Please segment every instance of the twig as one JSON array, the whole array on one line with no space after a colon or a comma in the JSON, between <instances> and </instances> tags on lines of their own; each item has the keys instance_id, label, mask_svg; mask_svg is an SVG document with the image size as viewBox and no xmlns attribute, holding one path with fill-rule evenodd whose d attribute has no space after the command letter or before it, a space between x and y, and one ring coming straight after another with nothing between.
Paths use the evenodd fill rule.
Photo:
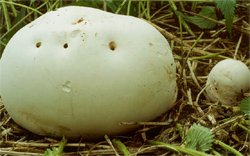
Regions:
<instances>
[{"instance_id":1,"label":"twig","mask_svg":"<svg viewBox=\"0 0 250 156\"><path fill-rule=\"evenodd\" d=\"M181 45L182 41L176 36L167 31L160 27L155 24L148 21L146 22L148 22L161 32L164 36L170 40L174 40L177 44ZM209 55L214 54L209 52L208 52L201 49L197 48L194 47L192 51L199 54L205 55ZM191 47L188 43L184 42L183 41L183 45L188 49L192 48ZM222 55L218 55L217 57L224 58L229 58L227 57Z\"/></svg>"},{"instance_id":2,"label":"twig","mask_svg":"<svg viewBox=\"0 0 250 156\"><path fill-rule=\"evenodd\" d=\"M115 153L116 156L119 156L118 152L117 152L112 143L108 136L109 135L106 135L104 136L106 140L111 147Z\"/></svg>"},{"instance_id":3,"label":"twig","mask_svg":"<svg viewBox=\"0 0 250 156\"><path fill-rule=\"evenodd\" d=\"M20 146L31 147L39 147L43 148L50 147L55 147L59 146L59 143L42 143L30 142L32 143L26 142L22 142L8 141L3 142L7 145L15 146L16 147ZM86 144L82 143L81 144L77 143L69 143L65 144L65 147L86 147Z\"/></svg>"},{"instance_id":4,"label":"twig","mask_svg":"<svg viewBox=\"0 0 250 156\"><path fill-rule=\"evenodd\" d=\"M222 129L228 125L235 122L236 121L240 120L241 119L245 117L242 115L238 115L240 116L236 116L225 122L211 129L212 132L214 133L220 129Z\"/></svg>"},{"instance_id":5,"label":"twig","mask_svg":"<svg viewBox=\"0 0 250 156\"><path fill-rule=\"evenodd\" d=\"M190 60L187 60L187 62L190 72L192 78L197 87L201 90L202 90L202 88L199 83L195 76L195 75L191 66Z\"/></svg>"},{"instance_id":6,"label":"twig","mask_svg":"<svg viewBox=\"0 0 250 156\"><path fill-rule=\"evenodd\" d=\"M165 126L170 124L170 122L122 122L119 124L126 125L142 125L157 126Z\"/></svg>"},{"instance_id":7,"label":"twig","mask_svg":"<svg viewBox=\"0 0 250 156\"><path fill-rule=\"evenodd\" d=\"M206 50L214 44L220 40L222 39L218 37L219 38L217 38L204 48L201 50Z\"/></svg>"},{"instance_id":8,"label":"twig","mask_svg":"<svg viewBox=\"0 0 250 156\"><path fill-rule=\"evenodd\" d=\"M234 58L235 60L238 53L240 45L242 41L243 34L241 32L241 34L238 41L236 46L234 56Z\"/></svg>"},{"instance_id":9,"label":"twig","mask_svg":"<svg viewBox=\"0 0 250 156\"><path fill-rule=\"evenodd\" d=\"M15 155L30 156L41 156L44 154L38 153L24 152L9 151L5 151L1 149L0 150L0 155Z\"/></svg>"}]
</instances>

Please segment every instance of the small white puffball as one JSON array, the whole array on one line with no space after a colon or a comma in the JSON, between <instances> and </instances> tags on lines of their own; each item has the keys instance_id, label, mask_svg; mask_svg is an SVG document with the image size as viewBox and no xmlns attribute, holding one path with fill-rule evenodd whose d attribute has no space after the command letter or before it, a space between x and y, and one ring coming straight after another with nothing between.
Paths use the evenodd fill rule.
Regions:
<instances>
[{"instance_id":1,"label":"small white puffball","mask_svg":"<svg viewBox=\"0 0 250 156\"><path fill-rule=\"evenodd\" d=\"M250 72L247 66L242 62L237 60L230 59L226 59L221 61L213 67L210 73L209 73L206 85L206 91L209 99L214 102L219 101L223 104L227 105L231 105L236 103L238 100L239 102L238 97L242 95L243 93L248 91L250 88Z\"/></svg>"},{"instance_id":2,"label":"small white puffball","mask_svg":"<svg viewBox=\"0 0 250 156\"><path fill-rule=\"evenodd\" d=\"M176 85L176 68L171 49L166 39L152 26L139 18L114 14L93 8L70 6L46 13L17 32L6 46L2 57L0 69L2 73L1 84L2 99L6 109L15 122L29 130L40 135L54 135L59 136L92 138L101 137L106 134L111 135L121 134L136 128L133 126L121 125L120 122L139 121L148 121L154 119L174 106L177 94Z\"/></svg>"}]
</instances>

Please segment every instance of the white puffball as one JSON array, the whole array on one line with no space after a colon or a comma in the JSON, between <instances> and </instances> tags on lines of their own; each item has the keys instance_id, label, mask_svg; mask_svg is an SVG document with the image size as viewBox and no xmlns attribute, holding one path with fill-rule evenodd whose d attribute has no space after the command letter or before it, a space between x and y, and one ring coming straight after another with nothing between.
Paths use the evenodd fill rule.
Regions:
<instances>
[{"instance_id":1,"label":"white puffball","mask_svg":"<svg viewBox=\"0 0 250 156\"><path fill-rule=\"evenodd\" d=\"M227 59L221 61L213 67L210 73L209 73L206 85L206 91L208 96L210 100L214 102L219 101L223 104L231 105L238 101L237 98L245 92L247 92L250 88L250 72L248 68L243 62L231 59Z\"/></svg>"},{"instance_id":2,"label":"white puffball","mask_svg":"<svg viewBox=\"0 0 250 156\"><path fill-rule=\"evenodd\" d=\"M87 7L70 6L46 13L17 32L6 46L1 61L1 92L4 105L12 118L23 127L35 133L42 135L51 135L73 137L82 136L86 138L100 137L106 134L111 135L120 134L135 128L134 126L120 125L120 122L139 121L148 121L157 117L169 109L174 105L177 93L176 82L176 68L170 47L166 39L152 26L141 19L129 16L118 15Z\"/></svg>"}]
</instances>

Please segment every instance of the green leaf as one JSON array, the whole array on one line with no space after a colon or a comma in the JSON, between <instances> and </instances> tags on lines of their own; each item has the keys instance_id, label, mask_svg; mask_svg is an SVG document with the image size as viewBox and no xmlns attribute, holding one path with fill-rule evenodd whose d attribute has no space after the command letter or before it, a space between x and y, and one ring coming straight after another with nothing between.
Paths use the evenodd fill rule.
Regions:
<instances>
[{"instance_id":1,"label":"green leaf","mask_svg":"<svg viewBox=\"0 0 250 156\"><path fill-rule=\"evenodd\" d=\"M248 97L244 99L240 102L240 108L241 112L242 112L248 116L249 119L250 117L250 97Z\"/></svg>"},{"instance_id":2,"label":"green leaf","mask_svg":"<svg viewBox=\"0 0 250 156\"><path fill-rule=\"evenodd\" d=\"M211 29L215 27L216 25L216 23L202 17L198 16L188 16L187 15L186 20L194 24L203 29ZM216 13L214 7L204 6L206 7L203 7L201 11L198 13L199 15L211 18L215 20L217 19Z\"/></svg>"},{"instance_id":3,"label":"green leaf","mask_svg":"<svg viewBox=\"0 0 250 156\"><path fill-rule=\"evenodd\" d=\"M187 133L187 135L185 139L185 143L186 147L200 151L204 151L203 152L210 150L212 145L213 137L214 137L212 133L209 129L198 124L193 124L190 128Z\"/></svg>"},{"instance_id":4,"label":"green leaf","mask_svg":"<svg viewBox=\"0 0 250 156\"><path fill-rule=\"evenodd\" d=\"M44 154L43 156L62 156L63 154L63 150L65 145L67 141L63 136L63 139L60 141L58 149L57 147L53 147L51 151L51 149L47 149Z\"/></svg>"},{"instance_id":5,"label":"green leaf","mask_svg":"<svg viewBox=\"0 0 250 156\"><path fill-rule=\"evenodd\" d=\"M234 17L235 13L236 0L215 0L216 3L218 8L220 9L223 14L225 19L226 19L226 26L229 33L231 34L233 22Z\"/></svg>"},{"instance_id":6,"label":"green leaf","mask_svg":"<svg viewBox=\"0 0 250 156\"><path fill-rule=\"evenodd\" d=\"M112 141L118 148L123 154L125 156L131 156L131 154L127 148L121 141L117 139L113 139Z\"/></svg>"}]
</instances>

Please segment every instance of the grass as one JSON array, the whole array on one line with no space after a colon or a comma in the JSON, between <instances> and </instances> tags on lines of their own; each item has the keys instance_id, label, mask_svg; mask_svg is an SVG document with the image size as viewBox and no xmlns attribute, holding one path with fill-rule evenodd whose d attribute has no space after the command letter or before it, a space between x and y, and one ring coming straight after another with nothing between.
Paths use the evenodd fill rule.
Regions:
<instances>
[{"instance_id":1,"label":"grass","mask_svg":"<svg viewBox=\"0 0 250 156\"><path fill-rule=\"evenodd\" d=\"M178 15L177 11L191 15L197 15L200 10L203 6L215 6L214 0L184 1L177 0L167 1L133 1L129 0L115 1L63 1L59 0L51 1L24 1L0 0L1 9L0 20L1 24L0 39L0 55L1 55L10 38L22 27L48 11L64 6L71 5L89 6L99 8L113 13L136 16L144 19L157 28L166 38L170 43L177 66L177 80L179 91L175 107L155 120L148 122L131 122L122 124L137 124L141 126L137 131L121 136L104 136L103 140L95 141L87 141L83 139L68 141L64 146L64 155L183 155L187 154L192 155L247 155L250 151L249 128L249 121L245 116L240 113L238 105L232 106L225 106L218 103L212 103L206 99L204 88L208 74L212 67L219 61L226 58L232 58L243 61L248 67L250 66L249 51L250 23L248 10L250 3L246 1L237 2L236 9L236 17L234 21L232 32L232 37L228 34L226 26L221 13L216 13L221 17L216 20L205 17L208 20L214 21L217 25L212 29L201 29L185 21L182 17ZM49 148L60 146L60 140L52 138L35 135L23 129L16 124L14 122L5 110L3 103L0 102L0 155L42 155ZM186 148L183 143L188 130L194 123L198 123L210 129L214 136L214 140L211 149L204 154L196 150ZM249 93L244 95L249 96Z\"/></svg>"}]
</instances>

